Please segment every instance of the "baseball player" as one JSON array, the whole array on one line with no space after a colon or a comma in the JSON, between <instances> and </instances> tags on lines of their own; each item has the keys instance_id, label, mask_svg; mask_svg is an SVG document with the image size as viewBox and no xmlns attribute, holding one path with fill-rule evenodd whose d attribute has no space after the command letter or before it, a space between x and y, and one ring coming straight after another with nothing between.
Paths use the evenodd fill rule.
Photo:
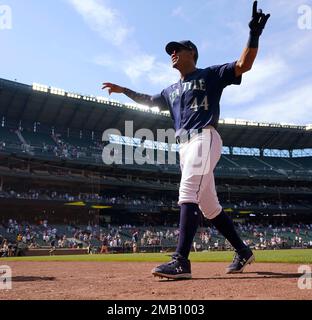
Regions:
<instances>
[{"instance_id":1,"label":"baseball player","mask_svg":"<svg viewBox=\"0 0 312 320\"><path fill-rule=\"evenodd\" d=\"M169 110L175 126L177 143L180 143L180 165L182 173L179 194L180 217L178 245L171 261L156 267L152 271L152 275L172 279L191 279L191 265L188 258L200 219L202 213L231 244L235 250L233 262L226 268L226 273L241 273L247 265L255 260L253 253L250 248L245 245L235 230L233 222L220 206L216 192L213 171L221 156L222 146L222 141L217 131L220 109L219 103L224 87L233 84L237 85L241 84L243 74L251 69L257 55L259 38L270 16L263 13L261 9L257 10L257 1L254 1L253 6L252 18L249 24L250 34L247 45L238 61L221 65L217 65L202 69L197 68L198 51L195 45L190 41L170 42L166 47L166 52L171 56L172 66L180 72L180 81L163 90L160 94L152 96L135 92L129 89L110 83L103 83L103 89L108 89L109 93L123 93L136 102L140 104L159 107L163 110Z\"/></svg>"}]
</instances>

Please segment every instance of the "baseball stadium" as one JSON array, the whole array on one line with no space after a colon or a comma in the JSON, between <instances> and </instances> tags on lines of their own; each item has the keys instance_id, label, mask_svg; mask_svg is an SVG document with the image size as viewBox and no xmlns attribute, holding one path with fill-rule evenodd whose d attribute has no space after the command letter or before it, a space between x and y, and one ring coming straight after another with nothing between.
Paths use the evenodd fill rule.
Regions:
<instances>
[{"instance_id":1,"label":"baseball stadium","mask_svg":"<svg viewBox=\"0 0 312 320\"><path fill-rule=\"evenodd\" d=\"M134 133L144 127L150 129L157 138L157 129L172 129L170 114L104 98L82 95L40 84L29 85L0 78L0 245L0 265L8 265L12 271L12 290L0 290L0 299L86 299L125 300L130 299L173 300L186 299L311 299L311 291L297 289L304 271L299 266L312 264L312 127L234 120L219 120L218 129L223 141L222 156L215 169L216 186L221 205L232 218L243 240L255 253L256 263L247 267L245 273L226 275L223 271L234 255L231 246L206 219L202 218L193 243L191 255L193 279L189 281L169 281L152 277L151 270L157 262L166 262L177 246L179 210L177 202L180 178L178 146L161 141L136 138L125 134L125 122L132 121ZM110 164L103 163L103 153L107 144L103 139L103 132L110 128L118 129L121 134L108 136L114 162ZM146 162L139 165L124 158L142 146ZM163 152L165 162L158 161L159 151ZM168 159L177 159L172 165Z\"/></svg>"},{"instance_id":2,"label":"baseball stadium","mask_svg":"<svg viewBox=\"0 0 312 320\"><path fill-rule=\"evenodd\" d=\"M152 315L210 315L215 304L218 317L228 310L238 301L243 303L237 314L245 317L247 302L257 300L252 314L263 310L267 316L267 307L259 308L258 300L287 301L285 305L273 308L279 313L288 309L292 300L311 303L312 294L312 93L311 57L312 6L299 0L262 1L196 0L145 1L141 0L50 0L40 1L0 0L0 36L1 44L0 77L0 309L26 313L24 307L30 307L33 300L45 302L42 314L33 306L28 314L44 316L54 310L60 317L61 302L72 302L70 312L85 310L90 318L98 301L101 316L143 317L150 311ZM216 300L226 300L229 308L220 308ZM18 309L11 304L23 300ZM309 310L293 307L293 311Z\"/></svg>"}]
</instances>

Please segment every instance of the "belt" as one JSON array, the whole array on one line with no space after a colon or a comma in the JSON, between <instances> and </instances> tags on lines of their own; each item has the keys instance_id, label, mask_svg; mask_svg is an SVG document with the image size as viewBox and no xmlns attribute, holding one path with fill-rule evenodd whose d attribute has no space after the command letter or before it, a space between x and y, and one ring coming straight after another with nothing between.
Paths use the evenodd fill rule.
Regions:
<instances>
[{"instance_id":1,"label":"belt","mask_svg":"<svg viewBox=\"0 0 312 320\"><path fill-rule=\"evenodd\" d=\"M176 137L176 143L179 144L187 142L191 140L192 138L198 134L202 133L203 129L197 129L193 131L194 132L189 133Z\"/></svg>"},{"instance_id":2,"label":"belt","mask_svg":"<svg viewBox=\"0 0 312 320\"><path fill-rule=\"evenodd\" d=\"M176 137L176 143L179 144L184 143L189 141L195 136L198 134L202 133L204 129L216 129L213 126L209 125L203 128L198 129L194 129L191 133L189 133Z\"/></svg>"}]
</instances>

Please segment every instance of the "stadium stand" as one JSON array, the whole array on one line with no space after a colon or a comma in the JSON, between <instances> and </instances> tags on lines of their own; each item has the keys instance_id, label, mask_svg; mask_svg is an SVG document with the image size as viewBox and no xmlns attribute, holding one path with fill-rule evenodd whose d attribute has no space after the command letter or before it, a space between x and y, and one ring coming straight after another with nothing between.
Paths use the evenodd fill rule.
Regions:
<instances>
[{"instance_id":1,"label":"stadium stand","mask_svg":"<svg viewBox=\"0 0 312 320\"><path fill-rule=\"evenodd\" d=\"M101 250L105 235L110 251L132 251L133 233L138 232L139 251L166 250L175 247L179 208L177 200L180 176L179 159L176 145L157 140L157 129L172 130L172 123L168 114L142 110L105 99L65 93L61 96L53 93L48 87L32 86L0 79L0 235L0 239L16 243L19 231L28 245L50 248L50 241L43 241L43 235L50 237L54 228L60 245L63 239L71 247L85 247L96 252ZM307 247L311 241L312 189L312 131L310 127L249 122L220 120L219 129L225 149L215 171L217 189L221 204L237 223L245 240L260 248L298 246ZM228 248L226 244L204 218L197 234L194 250ZM133 131L146 127L154 134L155 142L125 137L125 121L133 120ZM121 136L110 136L109 149L105 148L109 142L102 141L103 132L111 128L118 130ZM147 162L142 164L135 163L133 154L142 146L146 147L142 154ZM102 157L105 152L116 162L104 163ZM16 219L18 228L12 233L7 229ZM166 161L162 163L159 151L160 145ZM49 221L49 226L44 226L37 221ZM34 238L36 243L31 244L28 233ZM168 159L176 159L175 163L168 163Z\"/></svg>"}]
</instances>

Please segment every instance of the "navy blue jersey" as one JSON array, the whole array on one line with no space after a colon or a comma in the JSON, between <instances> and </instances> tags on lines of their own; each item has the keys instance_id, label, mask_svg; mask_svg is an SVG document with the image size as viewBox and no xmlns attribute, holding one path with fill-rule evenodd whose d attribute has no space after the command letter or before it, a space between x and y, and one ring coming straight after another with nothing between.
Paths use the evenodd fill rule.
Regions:
<instances>
[{"instance_id":1,"label":"navy blue jersey","mask_svg":"<svg viewBox=\"0 0 312 320\"><path fill-rule=\"evenodd\" d=\"M203 128L209 125L213 126L217 129L220 113L220 101L223 90L226 86L233 84L240 85L242 80L242 76L235 77L235 68L236 62L213 66L204 69L197 69L192 73L188 74L183 81L181 80L177 83L172 85L157 95L153 96L153 104L157 105L161 108L168 109L174 122L174 126L176 131L176 137L186 132L188 133Z\"/></svg>"}]
</instances>

